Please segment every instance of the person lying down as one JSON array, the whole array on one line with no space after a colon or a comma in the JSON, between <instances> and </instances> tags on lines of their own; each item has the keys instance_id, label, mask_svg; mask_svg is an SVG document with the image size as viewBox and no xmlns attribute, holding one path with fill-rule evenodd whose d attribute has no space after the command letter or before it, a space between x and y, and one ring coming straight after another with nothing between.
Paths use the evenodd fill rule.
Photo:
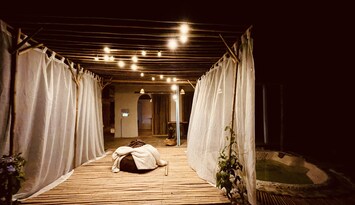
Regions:
<instances>
[{"instance_id":1,"label":"person lying down","mask_svg":"<svg viewBox=\"0 0 355 205\"><path fill-rule=\"evenodd\" d=\"M130 142L129 146L122 146L116 149L112 156L113 165L112 168L112 172L116 173L120 171L125 171L135 173L143 173L155 169L159 166L163 166L167 165L167 161L160 159L160 154L156 148L151 145L144 142L138 139Z\"/></svg>"}]
</instances>

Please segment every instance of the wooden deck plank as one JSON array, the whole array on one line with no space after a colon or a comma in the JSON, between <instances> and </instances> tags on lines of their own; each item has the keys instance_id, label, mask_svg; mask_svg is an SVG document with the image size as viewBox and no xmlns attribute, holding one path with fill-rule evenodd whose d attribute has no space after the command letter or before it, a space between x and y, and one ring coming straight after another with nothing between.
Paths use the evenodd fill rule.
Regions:
<instances>
[{"instance_id":1,"label":"wooden deck plank","mask_svg":"<svg viewBox=\"0 0 355 205\"><path fill-rule=\"evenodd\" d=\"M42 194L21 202L24 204L124 204L224 204L229 203L228 198L224 196L222 192L197 176L197 174L188 166L185 152L187 146L175 147L154 146L159 150L162 159L169 161L168 170L168 175L165 177L165 167L160 167L150 172L142 174L138 174L125 172L113 173L111 171L112 161L111 156L113 149L108 149L109 154L101 159L81 166L75 169L71 177L61 184L54 188Z\"/></svg>"}]
</instances>

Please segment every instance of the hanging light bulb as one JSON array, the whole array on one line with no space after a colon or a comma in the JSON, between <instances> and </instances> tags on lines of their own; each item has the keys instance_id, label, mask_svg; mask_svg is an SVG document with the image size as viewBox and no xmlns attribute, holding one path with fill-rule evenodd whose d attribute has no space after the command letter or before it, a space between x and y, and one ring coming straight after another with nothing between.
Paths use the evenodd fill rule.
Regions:
<instances>
[{"instance_id":1,"label":"hanging light bulb","mask_svg":"<svg viewBox=\"0 0 355 205\"><path fill-rule=\"evenodd\" d=\"M161 51L160 50L157 54L158 57L161 57L162 55Z\"/></svg>"},{"instance_id":2,"label":"hanging light bulb","mask_svg":"<svg viewBox=\"0 0 355 205\"><path fill-rule=\"evenodd\" d=\"M177 80L177 78L175 76L173 79L173 82L176 82Z\"/></svg>"},{"instance_id":3,"label":"hanging light bulb","mask_svg":"<svg viewBox=\"0 0 355 205\"><path fill-rule=\"evenodd\" d=\"M169 39L168 42L168 46L171 50L175 50L176 49L178 45L177 40L173 38L174 39Z\"/></svg>"},{"instance_id":4,"label":"hanging light bulb","mask_svg":"<svg viewBox=\"0 0 355 205\"><path fill-rule=\"evenodd\" d=\"M180 92L181 95L184 95L185 93L184 89L181 89Z\"/></svg>"},{"instance_id":5,"label":"hanging light bulb","mask_svg":"<svg viewBox=\"0 0 355 205\"><path fill-rule=\"evenodd\" d=\"M155 77L152 77L152 81L155 81Z\"/></svg>"},{"instance_id":6,"label":"hanging light bulb","mask_svg":"<svg viewBox=\"0 0 355 205\"><path fill-rule=\"evenodd\" d=\"M143 77L144 77L144 73L140 73L140 76Z\"/></svg>"},{"instance_id":7,"label":"hanging light bulb","mask_svg":"<svg viewBox=\"0 0 355 205\"><path fill-rule=\"evenodd\" d=\"M162 75L160 75L160 79L163 79L165 77Z\"/></svg>"},{"instance_id":8,"label":"hanging light bulb","mask_svg":"<svg viewBox=\"0 0 355 205\"><path fill-rule=\"evenodd\" d=\"M134 63L137 63L138 62L138 58L135 54L134 56L131 57L133 58L131 58Z\"/></svg>"},{"instance_id":9,"label":"hanging light bulb","mask_svg":"<svg viewBox=\"0 0 355 205\"><path fill-rule=\"evenodd\" d=\"M177 91L177 85L173 84L171 87L171 90L175 91L176 89Z\"/></svg>"},{"instance_id":10,"label":"hanging light bulb","mask_svg":"<svg viewBox=\"0 0 355 205\"><path fill-rule=\"evenodd\" d=\"M144 50L142 50L141 54L143 55L141 56L146 56L146 51Z\"/></svg>"},{"instance_id":11,"label":"hanging light bulb","mask_svg":"<svg viewBox=\"0 0 355 205\"><path fill-rule=\"evenodd\" d=\"M104 47L104 52L106 53L110 53L110 51L111 51L109 47Z\"/></svg>"},{"instance_id":12,"label":"hanging light bulb","mask_svg":"<svg viewBox=\"0 0 355 205\"><path fill-rule=\"evenodd\" d=\"M118 65L121 69L122 68L126 65L125 64L121 59L119 62L118 60Z\"/></svg>"},{"instance_id":13,"label":"hanging light bulb","mask_svg":"<svg viewBox=\"0 0 355 205\"><path fill-rule=\"evenodd\" d=\"M136 64L132 64L131 67L131 69L135 71L136 69L137 71L137 65Z\"/></svg>"},{"instance_id":14,"label":"hanging light bulb","mask_svg":"<svg viewBox=\"0 0 355 205\"><path fill-rule=\"evenodd\" d=\"M175 100L177 99L177 95L175 94L171 97Z\"/></svg>"},{"instance_id":15,"label":"hanging light bulb","mask_svg":"<svg viewBox=\"0 0 355 205\"><path fill-rule=\"evenodd\" d=\"M185 24L181 24L180 29L180 33L183 34L187 34L189 31L189 27L187 23L183 23Z\"/></svg>"},{"instance_id":16,"label":"hanging light bulb","mask_svg":"<svg viewBox=\"0 0 355 205\"><path fill-rule=\"evenodd\" d=\"M144 94L145 92L143 88L140 90L140 94Z\"/></svg>"},{"instance_id":17,"label":"hanging light bulb","mask_svg":"<svg viewBox=\"0 0 355 205\"><path fill-rule=\"evenodd\" d=\"M170 83L171 82L171 78L167 78L167 82Z\"/></svg>"},{"instance_id":18,"label":"hanging light bulb","mask_svg":"<svg viewBox=\"0 0 355 205\"><path fill-rule=\"evenodd\" d=\"M186 34L182 34L179 39L180 39L180 42L184 44L185 43L187 42L188 38Z\"/></svg>"}]
</instances>

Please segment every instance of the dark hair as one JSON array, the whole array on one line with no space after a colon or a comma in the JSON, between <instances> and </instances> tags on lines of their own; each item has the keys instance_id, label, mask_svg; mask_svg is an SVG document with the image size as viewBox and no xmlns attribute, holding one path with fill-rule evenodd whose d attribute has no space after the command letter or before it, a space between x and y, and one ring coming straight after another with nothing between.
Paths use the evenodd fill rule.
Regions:
<instances>
[{"instance_id":1,"label":"dark hair","mask_svg":"<svg viewBox=\"0 0 355 205\"><path fill-rule=\"evenodd\" d=\"M146 144L145 142L139 139L137 139L132 141L131 141L129 145L127 146L134 148L140 147Z\"/></svg>"}]
</instances>

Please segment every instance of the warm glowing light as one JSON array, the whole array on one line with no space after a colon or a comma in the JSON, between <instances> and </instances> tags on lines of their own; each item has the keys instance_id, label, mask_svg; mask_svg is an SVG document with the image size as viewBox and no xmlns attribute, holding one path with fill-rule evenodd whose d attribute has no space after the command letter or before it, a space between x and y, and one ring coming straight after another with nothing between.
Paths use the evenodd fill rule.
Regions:
<instances>
[{"instance_id":1,"label":"warm glowing light","mask_svg":"<svg viewBox=\"0 0 355 205\"><path fill-rule=\"evenodd\" d=\"M146 93L145 92L143 88L140 90L141 95L142 94Z\"/></svg>"},{"instance_id":2,"label":"warm glowing light","mask_svg":"<svg viewBox=\"0 0 355 205\"><path fill-rule=\"evenodd\" d=\"M144 73L140 73L140 76L143 77L144 77Z\"/></svg>"},{"instance_id":3,"label":"warm glowing light","mask_svg":"<svg viewBox=\"0 0 355 205\"><path fill-rule=\"evenodd\" d=\"M175 50L177 48L178 44L176 39L169 39L168 42L168 46L171 50Z\"/></svg>"},{"instance_id":4,"label":"warm glowing light","mask_svg":"<svg viewBox=\"0 0 355 205\"><path fill-rule=\"evenodd\" d=\"M141 52L142 56L146 56L146 51L144 50Z\"/></svg>"},{"instance_id":5,"label":"warm glowing light","mask_svg":"<svg viewBox=\"0 0 355 205\"><path fill-rule=\"evenodd\" d=\"M177 95L175 94L171 97L175 100L177 99Z\"/></svg>"},{"instance_id":6,"label":"warm glowing light","mask_svg":"<svg viewBox=\"0 0 355 205\"><path fill-rule=\"evenodd\" d=\"M104 55L104 59L105 61L109 61L109 56L108 55Z\"/></svg>"},{"instance_id":7,"label":"warm glowing light","mask_svg":"<svg viewBox=\"0 0 355 205\"><path fill-rule=\"evenodd\" d=\"M98 57L94 57L94 60L97 61L100 59Z\"/></svg>"},{"instance_id":8,"label":"warm glowing light","mask_svg":"<svg viewBox=\"0 0 355 205\"><path fill-rule=\"evenodd\" d=\"M170 83L171 82L171 78L167 78L167 82Z\"/></svg>"},{"instance_id":9,"label":"warm glowing light","mask_svg":"<svg viewBox=\"0 0 355 205\"><path fill-rule=\"evenodd\" d=\"M155 77L152 77L152 81L155 81Z\"/></svg>"},{"instance_id":10,"label":"warm glowing light","mask_svg":"<svg viewBox=\"0 0 355 205\"><path fill-rule=\"evenodd\" d=\"M180 39L180 42L184 44L185 43L186 43L188 39L187 35L181 35L179 39Z\"/></svg>"},{"instance_id":11,"label":"warm glowing light","mask_svg":"<svg viewBox=\"0 0 355 205\"><path fill-rule=\"evenodd\" d=\"M133 58L131 58L134 63L137 63L138 62L138 58L135 54L134 56L131 57Z\"/></svg>"},{"instance_id":12,"label":"warm glowing light","mask_svg":"<svg viewBox=\"0 0 355 205\"><path fill-rule=\"evenodd\" d=\"M189 31L189 26L185 23L181 25L180 28L180 33L185 34L187 34Z\"/></svg>"},{"instance_id":13,"label":"warm glowing light","mask_svg":"<svg viewBox=\"0 0 355 205\"><path fill-rule=\"evenodd\" d=\"M177 80L176 76L175 78L174 76L173 81L176 82Z\"/></svg>"},{"instance_id":14,"label":"warm glowing light","mask_svg":"<svg viewBox=\"0 0 355 205\"><path fill-rule=\"evenodd\" d=\"M136 64L132 64L131 67L131 69L135 71L136 69L137 71L137 65Z\"/></svg>"},{"instance_id":15,"label":"warm glowing light","mask_svg":"<svg viewBox=\"0 0 355 205\"><path fill-rule=\"evenodd\" d=\"M111 48L105 47L104 48L104 52L106 53L110 53L111 50L109 49Z\"/></svg>"},{"instance_id":16,"label":"warm glowing light","mask_svg":"<svg viewBox=\"0 0 355 205\"><path fill-rule=\"evenodd\" d=\"M184 89L181 89L180 92L181 95L184 95L185 93Z\"/></svg>"},{"instance_id":17,"label":"warm glowing light","mask_svg":"<svg viewBox=\"0 0 355 205\"><path fill-rule=\"evenodd\" d=\"M112 56L110 56L109 59L109 61L114 61L114 57Z\"/></svg>"},{"instance_id":18,"label":"warm glowing light","mask_svg":"<svg viewBox=\"0 0 355 205\"><path fill-rule=\"evenodd\" d=\"M177 85L173 84L171 87L171 90L176 91L177 89Z\"/></svg>"},{"instance_id":19,"label":"warm glowing light","mask_svg":"<svg viewBox=\"0 0 355 205\"><path fill-rule=\"evenodd\" d=\"M119 62L118 60L118 65L121 69L122 68L126 65L125 64L121 59Z\"/></svg>"},{"instance_id":20,"label":"warm glowing light","mask_svg":"<svg viewBox=\"0 0 355 205\"><path fill-rule=\"evenodd\" d=\"M162 75L160 75L160 79L163 79L165 77Z\"/></svg>"},{"instance_id":21,"label":"warm glowing light","mask_svg":"<svg viewBox=\"0 0 355 205\"><path fill-rule=\"evenodd\" d=\"M162 55L161 51L160 50L157 54L158 57L161 57Z\"/></svg>"}]
</instances>

